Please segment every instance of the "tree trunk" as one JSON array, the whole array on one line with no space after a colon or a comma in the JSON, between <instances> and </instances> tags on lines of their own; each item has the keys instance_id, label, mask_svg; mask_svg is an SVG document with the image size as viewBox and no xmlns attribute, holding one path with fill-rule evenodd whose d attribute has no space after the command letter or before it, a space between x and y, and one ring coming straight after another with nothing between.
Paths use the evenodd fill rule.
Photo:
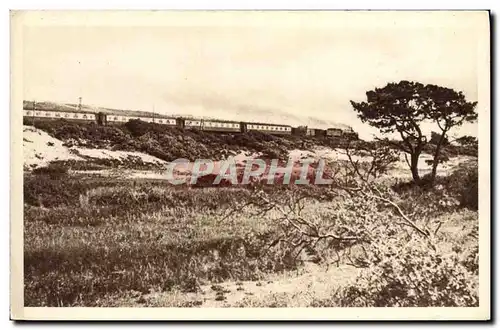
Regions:
<instances>
[{"instance_id":1,"label":"tree trunk","mask_svg":"<svg viewBox=\"0 0 500 330\"><path fill-rule=\"evenodd\" d=\"M419 184L421 183L421 179L419 175L418 168L419 153L412 153L411 156L410 169L411 167L412 176L415 183Z\"/></svg>"},{"instance_id":2,"label":"tree trunk","mask_svg":"<svg viewBox=\"0 0 500 330\"><path fill-rule=\"evenodd\" d=\"M435 149L434 156L432 170L430 180L430 184L433 185L436 177L437 169L439 163L439 159L441 148L446 136L446 130L441 136L436 147L436 151Z\"/></svg>"}]
</instances>

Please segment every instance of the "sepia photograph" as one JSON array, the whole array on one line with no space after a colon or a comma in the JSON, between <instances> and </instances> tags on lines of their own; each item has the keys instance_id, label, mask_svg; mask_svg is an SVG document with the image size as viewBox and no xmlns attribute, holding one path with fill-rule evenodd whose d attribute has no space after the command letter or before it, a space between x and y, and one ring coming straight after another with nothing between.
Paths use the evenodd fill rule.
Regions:
<instances>
[{"instance_id":1,"label":"sepia photograph","mask_svg":"<svg viewBox=\"0 0 500 330\"><path fill-rule=\"evenodd\" d=\"M488 320L490 316L490 17L489 11L52 11L20 10L10 12L11 56L11 318L15 320L253 320L407 320Z\"/></svg>"}]
</instances>

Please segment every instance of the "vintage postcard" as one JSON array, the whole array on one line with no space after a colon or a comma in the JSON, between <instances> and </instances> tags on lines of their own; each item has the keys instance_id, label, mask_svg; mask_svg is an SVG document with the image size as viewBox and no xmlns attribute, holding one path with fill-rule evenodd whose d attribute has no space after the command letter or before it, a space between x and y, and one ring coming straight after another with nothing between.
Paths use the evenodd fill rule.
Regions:
<instances>
[{"instance_id":1,"label":"vintage postcard","mask_svg":"<svg viewBox=\"0 0 500 330\"><path fill-rule=\"evenodd\" d=\"M483 11L11 11L11 318L17 320L490 320L490 13Z\"/></svg>"}]
</instances>

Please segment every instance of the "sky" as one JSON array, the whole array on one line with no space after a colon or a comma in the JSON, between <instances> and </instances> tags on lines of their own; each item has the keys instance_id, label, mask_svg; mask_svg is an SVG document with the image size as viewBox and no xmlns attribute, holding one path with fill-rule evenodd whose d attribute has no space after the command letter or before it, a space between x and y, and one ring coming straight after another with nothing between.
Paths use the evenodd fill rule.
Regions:
<instances>
[{"instance_id":1,"label":"sky","mask_svg":"<svg viewBox=\"0 0 500 330\"><path fill-rule=\"evenodd\" d=\"M441 17L421 18L410 16L406 18L353 16L347 20L342 16L295 16L253 15L209 18L191 15L143 17L138 14L127 23L113 24L104 20L91 23L83 18L59 21L64 14L24 24L22 36L23 99L76 103L80 95L85 104L115 108L154 111L159 113L201 115L236 120L245 114L252 114L257 122L278 115L285 120L287 116L298 118L307 117L350 125L364 138L371 138L378 130L361 123L349 101L364 101L368 90L402 80L410 80L441 85L463 91L469 101L478 101L478 31L476 22L467 15L446 20ZM477 135L477 124L464 126L462 133Z\"/></svg>"}]
</instances>

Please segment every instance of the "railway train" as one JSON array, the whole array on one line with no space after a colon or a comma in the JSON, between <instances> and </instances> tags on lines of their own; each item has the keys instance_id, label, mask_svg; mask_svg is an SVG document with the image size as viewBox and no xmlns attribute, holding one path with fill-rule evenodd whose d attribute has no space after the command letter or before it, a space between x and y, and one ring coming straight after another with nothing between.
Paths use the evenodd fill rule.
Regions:
<instances>
[{"instance_id":1,"label":"railway train","mask_svg":"<svg viewBox=\"0 0 500 330\"><path fill-rule=\"evenodd\" d=\"M307 128L306 126L294 127L289 125L254 122L243 122L212 119L189 118L159 115L149 116L145 113L144 115L134 116L115 113L93 112L86 112L76 109L51 109L53 110L31 108L25 106L23 110L23 117L41 120L50 120L63 119L71 121L86 122L94 122L99 125L113 125L122 124L132 120L139 120L150 123L153 123L186 129L198 130L210 132L217 132L221 133L226 132L244 133L253 131L265 133L273 135L293 135L308 136L357 139L358 135L350 127L342 128L331 128L325 129Z\"/></svg>"}]
</instances>

